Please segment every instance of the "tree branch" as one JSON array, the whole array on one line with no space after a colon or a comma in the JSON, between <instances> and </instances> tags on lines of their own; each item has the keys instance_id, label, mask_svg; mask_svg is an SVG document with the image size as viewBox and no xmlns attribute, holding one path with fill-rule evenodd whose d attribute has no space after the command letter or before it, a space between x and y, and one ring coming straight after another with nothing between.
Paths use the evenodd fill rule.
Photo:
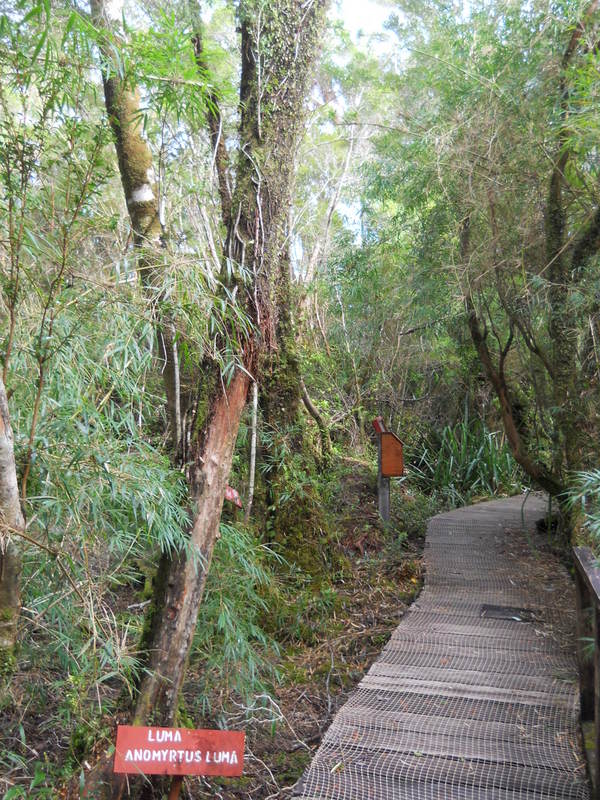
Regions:
<instances>
[{"instance_id":1,"label":"tree branch","mask_svg":"<svg viewBox=\"0 0 600 800\"><path fill-rule=\"evenodd\" d=\"M331 452L331 440L328 428L322 416L314 404L309 395L306 386L301 376L300 383L303 402L308 412L312 416L316 423L320 434L322 455L324 459L330 458Z\"/></svg>"},{"instance_id":2,"label":"tree branch","mask_svg":"<svg viewBox=\"0 0 600 800\"><path fill-rule=\"evenodd\" d=\"M213 159L217 176L223 223L228 229L231 221L232 193L229 178L229 155L225 141L222 116L220 111L219 100L216 90L212 89L208 92L207 101L207 122L213 153ZM195 31L192 40L196 63L201 73L208 73L208 67L204 52L202 34L202 24L198 6L191 1L190 6Z\"/></svg>"},{"instance_id":3,"label":"tree branch","mask_svg":"<svg viewBox=\"0 0 600 800\"><path fill-rule=\"evenodd\" d=\"M495 391L498 398L504 427L511 450L515 459L529 476L552 495L562 494L564 487L554 476L543 467L534 461L526 452L514 419L508 386L506 382L503 370L503 360L501 356L501 367L497 370L494 365L492 357L481 329L471 295L467 294L464 299L467 312L468 324L472 339L487 376ZM507 344L512 342L512 333Z\"/></svg>"}]
</instances>

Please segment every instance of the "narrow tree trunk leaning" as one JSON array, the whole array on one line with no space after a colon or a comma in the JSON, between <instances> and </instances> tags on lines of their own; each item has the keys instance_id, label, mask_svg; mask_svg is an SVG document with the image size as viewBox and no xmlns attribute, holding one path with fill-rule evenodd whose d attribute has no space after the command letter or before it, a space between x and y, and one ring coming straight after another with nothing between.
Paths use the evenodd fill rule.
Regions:
<instances>
[{"instance_id":1,"label":"narrow tree trunk leaning","mask_svg":"<svg viewBox=\"0 0 600 800\"><path fill-rule=\"evenodd\" d=\"M318 428L321 441L321 453L323 461L326 462L331 458L331 438L329 433L329 429L322 416L314 404L308 393L303 379L301 377L300 381L301 385L302 397L303 402L307 410L316 422Z\"/></svg>"},{"instance_id":2,"label":"narrow tree trunk leaning","mask_svg":"<svg viewBox=\"0 0 600 800\"><path fill-rule=\"evenodd\" d=\"M498 398L507 439L516 460L530 477L552 495L562 496L566 488L568 471L583 467L581 442L583 431L579 382L577 330L569 297L583 277L586 264L600 249L600 207L596 206L577 234L567 233L574 220L568 218L565 197L568 186L568 164L571 153L571 139L568 125L570 110L570 94L568 70L581 47L584 36L600 5L600 0L593 0L572 32L561 61L559 91L561 123L556 145L556 155L550 178L545 210L545 238L547 267L550 285L548 330L551 344L551 353L542 352L527 332L520 328L511 314L499 285L499 296L508 313L511 335L495 364L486 340L486 330L479 320L470 290L464 293L469 329L482 364ZM552 382L553 400L553 434L552 463L547 467L528 453L515 421L504 367L515 325L520 331L527 346L545 368ZM468 262L469 222L467 218L461 232L461 257L464 264ZM495 226L493 203L491 209L492 233Z\"/></svg>"},{"instance_id":3,"label":"narrow tree trunk leaning","mask_svg":"<svg viewBox=\"0 0 600 800\"><path fill-rule=\"evenodd\" d=\"M18 618L20 610L19 578L21 570L21 561L19 545L14 536L24 530L25 524L20 502L14 454L14 440L10 422L7 396L3 379L0 376L0 681L14 669Z\"/></svg>"},{"instance_id":4,"label":"narrow tree trunk leaning","mask_svg":"<svg viewBox=\"0 0 600 800\"><path fill-rule=\"evenodd\" d=\"M251 514L254 496L255 485L256 467L257 438L258 420L258 383L254 381L252 387L252 406L251 429L250 459L249 468L249 479L248 490L244 515L244 522L248 524Z\"/></svg>"},{"instance_id":5,"label":"narrow tree trunk leaning","mask_svg":"<svg viewBox=\"0 0 600 800\"><path fill-rule=\"evenodd\" d=\"M190 482L190 492L197 510L191 531L189 549L170 560L152 639L152 653L151 670L142 682L134 717L134 724L171 724L176 720L179 694L195 629L196 621L218 531L223 501L241 417L246 401L250 380L246 372L238 370L225 393L218 388L210 398L211 412L204 425L203 435L196 440L192 456L194 464L188 475Z\"/></svg>"},{"instance_id":6,"label":"narrow tree trunk leaning","mask_svg":"<svg viewBox=\"0 0 600 800\"><path fill-rule=\"evenodd\" d=\"M275 302L275 284L288 257L286 233L296 146L302 123L304 102L325 16L326 0L317 0L307 5L303 0L281 0L276 4L264 4L258 17L254 2L240 2L239 17L241 30L240 141L230 223L227 233L222 281L231 291L234 280L254 328L237 354L240 364L225 389L216 363L199 358L201 385L196 397L196 417L189 432L188 479L192 513L188 547L175 558L162 560L147 651L148 667L142 680L133 717L135 723L172 724L176 721L179 696L220 519L222 504L240 420L252 375L262 355L275 345L279 314ZM156 194L148 177L147 146L137 133L135 159L125 154L126 135L135 134L133 94L121 86L116 76L105 76L105 94L130 216L140 218L140 258L146 258L144 247L154 220ZM124 783L112 780L108 758L87 786L88 798L122 797ZM96 24L107 25L103 0L91 0ZM252 275L251 284L233 276L226 262L241 266ZM230 341L238 341L232 330Z\"/></svg>"},{"instance_id":7,"label":"narrow tree trunk leaning","mask_svg":"<svg viewBox=\"0 0 600 800\"><path fill-rule=\"evenodd\" d=\"M327 260L330 236L330 231L334 213L338 205L352 158L355 142L355 136L352 130L347 151L337 185L328 207L324 226L315 243L305 272L301 279L303 284L303 293L300 306L300 318L304 317L308 308L310 287L318 271L319 263Z\"/></svg>"},{"instance_id":8,"label":"narrow tree trunk leaning","mask_svg":"<svg viewBox=\"0 0 600 800\"><path fill-rule=\"evenodd\" d=\"M505 347L499 356L496 367L486 341L486 336L482 331L471 296L467 295L465 299L469 329L474 344L489 381L493 387L499 402L502 420L508 443L515 459L528 476L551 495L561 495L566 488L553 473L535 460L527 452L515 422L510 395L504 371L504 363L512 342L512 332Z\"/></svg>"},{"instance_id":9,"label":"narrow tree trunk leaning","mask_svg":"<svg viewBox=\"0 0 600 800\"><path fill-rule=\"evenodd\" d=\"M513 415L513 407L504 368L505 361L513 341L513 330L512 326L505 346L499 354L496 365L487 343L487 332L482 329L470 291L465 292L465 303L467 315L467 321L472 340L486 375L496 394L500 407L501 417L509 446L515 459L529 477L552 495L561 494L565 488L553 473L530 456L523 442ZM468 262L470 245L470 220L468 216L462 223L460 235L460 246L462 263L466 266Z\"/></svg>"}]
</instances>

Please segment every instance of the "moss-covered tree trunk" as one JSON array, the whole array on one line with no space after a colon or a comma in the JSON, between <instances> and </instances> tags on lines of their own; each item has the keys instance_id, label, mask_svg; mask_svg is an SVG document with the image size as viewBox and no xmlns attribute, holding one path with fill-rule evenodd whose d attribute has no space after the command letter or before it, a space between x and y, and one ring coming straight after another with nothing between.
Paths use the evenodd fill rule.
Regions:
<instances>
[{"instance_id":1,"label":"moss-covered tree trunk","mask_svg":"<svg viewBox=\"0 0 600 800\"><path fill-rule=\"evenodd\" d=\"M104 0L91 0L90 7L94 23L107 37L100 46L104 60L103 79L105 102L109 124L113 133L121 180L131 224L138 269L156 323L158 347L163 363L162 375L166 393L169 423L169 438L172 445L172 456L177 459L182 434L177 346L173 322L162 312L165 254L162 226L160 220L158 191L151 150L143 134L139 91L121 79L115 59L115 51L109 40L111 23L107 10L109 4Z\"/></svg>"},{"instance_id":2,"label":"moss-covered tree trunk","mask_svg":"<svg viewBox=\"0 0 600 800\"><path fill-rule=\"evenodd\" d=\"M24 530L24 520L20 503L14 452L14 440L10 422L7 396L3 380L0 375L0 681L13 670L17 632L17 625L20 608L19 580L21 569L20 549L17 537L18 533Z\"/></svg>"},{"instance_id":3,"label":"moss-covered tree trunk","mask_svg":"<svg viewBox=\"0 0 600 800\"><path fill-rule=\"evenodd\" d=\"M549 360L529 344L530 349L543 363L551 378L553 397L552 459L549 465L544 464L529 453L519 430L504 369L506 358L512 343L513 320L511 318L511 333L505 348L494 362L487 343L485 327L480 324L471 294L466 295L468 323L472 338L483 366L498 398L507 439L516 460L533 480L551 494L564 498L568 471L582 467L582 443L583 417L579 392L579 369L577 327L570 296L582 279L587 262L600 250L600 207L596 207L577 235L568 232L567 204L567 178L571 147L569 127L570 102L569 71L575 58L586 50L582 40L600 5L600 0L592 0L579 23L571 33L561 61L559 75L560 125L556 145L556 155L550 177L545 210L545 238L546 260L550 286L548 326L551 348ZM468 244L468 222L463 227L461 239L462 259L466 265Z\"/></svg>"},{"instance_id":4,"label":"moss-covered tree trunk","mask_svg":"<svg viewBox=\"0 0 600 800\"><path fill-rule=\"evenodd\" d=\"M589 44L585 42L586 35L596 16L600 4L600 0L594 0L588 6L580 21L571 34L560 65L560 123L554 167L551 174L545 213L546 253L549 275L549 330L551 345L553 396L553 470L564 482L567 471L582 468L582 436L584 419L579 391L578 335L571 294L581 281L587 261L600 250L600 209L598 205L575 237L568 231L567 206L569 202L567 173L571 152L569 121L571 111L570 69L575 58L588 52ZM598 35L590 33L595 41Z\"/></svg>"},{"instance_id":5,"label":"moss-covered tree trunk","mask_svg":"<svg viewBox=\"0 0 600 800\"><path fill-rule=\"evenodd\" d=\"M514 414L514 405L505 372L505 361L513 341L513 329L512 326L506 344L495 360L488 345L487 330L481 325L470 289L465 294L465 304L467 315L467 323L472 340L487 378L494 390L499 403L501 417L508 444L515 459L529 477L552 495L559 493L564 489L556 476L529 453L520 433ZM461 261L467 267L470 253L471 239L470 217L466 216L462 222L459 240Z\"/></svg>"},{"instance_id":6,"label":"moss-covered tree trunk","mask_svg":"<svg viewBox=\"0 0 600 800\"><path fill-rule=\"evenodd\" d=\"M280 323L276 286L283 262L287 263L286 225L289 213L295 149L302 123L304 102L325 16L326 1L281 0L273 5L246 0L238 6L241 35L240 142L223 263L223 283L232 284L227 262L236 263L252 276L251 283L238 283L238 291L254 329L237 355L242 363L225 389L216 364L199 355L199 386L195 399L196 417L189 432L188 473L191 513L188 549L171 559L162 559L147 647L147 664L133 715L135 723L174 724L177 714L178 702L220 519L223 498L250 379L264 355L276 350L277 328ZM134 232L139 225L139 258L148 258L153 270L155 257L146 255L157 248L154 223L155 193L149 176L148 149L134 126L136 93L122 87L116 74L104 77L107 110L114 133L121 176ZM122 797L125 784L112 778L108 761L88 783L87 797ZM107 25L103 0L91 0L98 24ZM127 136L136 136L134 160L126 155ZM240 338L232 330L230 342Z\"/></svg>"}]
</instances>

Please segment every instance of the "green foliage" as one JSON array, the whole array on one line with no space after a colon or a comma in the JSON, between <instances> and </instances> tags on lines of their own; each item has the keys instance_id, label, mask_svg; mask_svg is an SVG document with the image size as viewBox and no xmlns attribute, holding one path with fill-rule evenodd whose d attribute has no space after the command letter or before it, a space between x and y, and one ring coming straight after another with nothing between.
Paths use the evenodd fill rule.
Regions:
<instances>
[{"instance_id":1,"label":"green foliage","mask_svg":"<svg viewBox=\"0 0 600 800\"><path fill-rule=\"evenodd\" d=\"M577 473L574 477L573 485L569 493L568 504L575 516L581 516L586 538L598 555L600 551L600 468Z\"/></svg>"},{"instance_id":2,"label":"green foliage","mask_svg":"<svg viewBox=\"0 0 600 800\"><path fill-rule=\"evenodd\" d=\"M208 97L212 89L206 69L200 68L196 61L193 44L193 33L190 28L182 25L178 14L160 9L150 28L144 31L127 29L127 46L124 52L126 71L131 71L134 84L144 86L148 93L147 103L152 112L162 116L168 114L178 122L184 120L198 128L205 118Z\"/></svg>"},{"instance_id":3,"label":"green foliage","mask_svg":"<svg viewBox=\"0 0 600 800\"><path fill-rule=\"evenodd\" d=\"M31 800L52 800L55 796L55 790L52 785L48 785L48 780L52 781L52 777L48 775L47 765L37 761L33 765L33 775L27 786L17 785L9 788L3 796L3 800L16 800L19 798L31 798ZM2 763L2 753L0 753L0 763Z\"/></svg>"},{"instance_id":4,"label":"green foliage","mask_svg":"<svg viewBox=\"0 0 600 800\"><path fill-rule=\"evenodd\" d=\"M58 344L46 382L31 460L34 468L28 501L43 530L47 531L48 543L61 547L64 541L86 540L89 547L102 540L110 553L138 555L148 546L170 551L183 546L183 529L186 524L184 481L145 433L154 411L151 393L153 332L150 324L131 315L129 309L107 297L90 296L87 308L80 304L77 317L65 312L53 329ZM32 408L36 385L15 382L17 460L23 459L30 422L24 412ZM31 351L21 349L10 366L16 374L34 370Z\"/></svg>"},{"instance_id":5,"label":"green foliage","mask_svg":"<svg viewBox=\"0 0 600 800\"><path fill-rule=\"evenodd\" d=\"M197 666L202 677L202 683L195 687L194 705L203 717L212 710L212 692L233 693L247 704L252 696L269 690L277 675L273 665L273 656L278 653L278 642L266 632L262 621L271 614L271 605L277 596L275 569L282 559L259 540L253 532L238 525L222 523L220 537L216 544L204 602L201 609L194 644L195 659L201 662Z\"/></svg>"},{"instance_id":6,"label":"green foliage","mask_svg":"<svg viewBox=\"0 0 600 800\"><path fill-rule=\"evenodd\" d=\"M311 462L306 453L299 452L295 446L302 436L304 427L299 423L287 426L285 430L263 427L261 431L261 442L265 451L259 467L262 474L268 476L275 475L280 485L276 500L278 506L284 506L294 502L299 503L307 499L309 494L315 490L318 484L318 478Z\"/></svg>"},{"instance_id":7,"label":"green foliage","mask_svg":"<svg viewBox=\"0 0 600 800\"><path fill-rule=\"evenodd\" d=\"M440 493L426 494L414 489L409 490L404 483L402 492L391 491L391 501L392 529L397 532L393 544L393 550L402 552L407 536L413 540L424 536L428 520L441 510L440 506L445 500ZM419 483L419 479L412 481L412 467L410 484Z\"/></svg>"},{"instance_id":8,"label":"green foliage","mask_svg":"<svg viewBox=\"0 0 600 800\"><path fill-rule=\"evenodd\" d=\"M196 21L150 4L134 25L115 25L110 69L141 92L143 129L155 161L165 244L154 298L141 291L97 72L99 33L71 4L16 1L0 14L0 223L7 234L0 242L2 366L6 367L19 476L27 479L20 662L29 667L14 695L1 700L8 731L0 756L2 771L21 775L4 797L54 798L61 769L32 759L17 716L45 715L73 772L133 691L141 669L137 650L146 598L140 583L153 574L158 553L185 549L189 502L183 472L167 459L161 365L154 327L156 308L176 326L184 402L199 426L206 420L207 402L196 402L199 384L207 397L229 382L254 331L242 306L254 304L252 264L221 263L221 217L214 189L214 154L202 127L217 100L223 113L223 141L234 146L238 68L233 6L217 4L210 24L220 44L203 43L206 65L196 63L192 39ZM559 132L572 155L565 171L568 230L576 235L589 218L598 175L598 36L567 71L569 115L561 114L559 57L586 3L471 3L460 13L450 4L410 2L388 26L400 39L398 58L386 61L360 51L342 31L331 36L311 103L313 126L301 146L294 220L286 234L294 245L293 272L300 282L314 278L298 315L306 322L298 347L309 393L332 426L336 455L368 451L369 418L381 413L406 442L410 476L392 497L395 528L384 533L381 567L403 563L406 537L419 537L433 512L481 497L520 491L524 480L499 433L499 416L465 326L464 296L472 293L497 364L509 334L515 334L503 359L513 399L522 400L524 434L540 459L551 451L554 412L550 375L539 354L550 353L547 306L553 287L544 251L542 211ZM189 714L218 716L228 710L225 695L251 709L279 678L271 663L280 646L312 645L327 632L341 601L334 580L346 574L331 514L339 487L339 472L321 476L312 454L298 447L307 431L294 425L261 429L261 472L252 524L241 526L230 509L217 543L196 636L186 700ZM598 274L592 262L565 300L580 347L582 405L594 406L598 382ZM600 472L581 473L571 501L583 510L590 538L600 538ZM256 44L268 96L265 123L285 85L273 86L267 57L288 47L279 35ZM241 425L232 484L247 486L248 424ZM590 413L588 459L597 457L598 430ZM462 253L459 233L470 218L471 250ZM282 362L275 383L297 396L296 374L286 387ZM208 380L197 368L206 358L218 366ZM260 193L262 164L256 164L255 186Z\"/></svg>"},{"instance_id":9,"label":"green foliage","mask_svg":"<svg viewBox=\"0 0 600 800\"><path fill-rule=\"evenodd\" d=\"M265 427L261 432L261 443L265 449L260 469L268 483L265 533L272 546L286 561L292 584L297 582L299 589L306 582L313 582L315 591L343 568L334 544L336 536L327 510L330 506L338 483L338 476L330 470L320 473L314 455L308 451L307 442L303 435L303 422L280 430Z\"/></svg>"},{"instance_id":10,"label":"green foliage","mask_svg":"<svg viewBox=\"0 0 600 800\"><path fill-rule=\"evenodd\" d=\"M473 499L501 494L515 494L522 490L523 477L500 432L489 432L482 421L467 418L455 425L444 427L438 440L425 440L409 454L411 479L421 490L441 498L443 502L455 506L465 505Z\"/></svg>"}]
</instances>

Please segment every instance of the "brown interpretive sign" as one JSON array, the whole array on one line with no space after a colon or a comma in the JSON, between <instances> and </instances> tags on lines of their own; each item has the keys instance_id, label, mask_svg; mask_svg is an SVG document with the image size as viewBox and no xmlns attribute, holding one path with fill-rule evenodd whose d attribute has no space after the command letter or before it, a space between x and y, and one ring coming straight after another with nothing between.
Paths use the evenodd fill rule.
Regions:
<instances>
[{"instance_id":1,"label":"brown interpretive sign","mask_svg":"<svg viewBox=\"0 0 600 800\"><path fill-rule=\"evenodd\" d=\"M385 477L398 477L404 475L403 443L393 432L383 432L380 434L381 440L381 474Z\"/></svg>"},{"instance_id":2,"label":"brown interpretive sign","mask_svg":"<svg viewBox=\"0 0 600 800\"><path fill-rule=\"evenodd\" d=\"M117 727L114 766L114 773L169 775L182 776L187 775L238 776L242 775L245 737L243 732L156 727L130 726Z\"/></svg>"}]
</instances>

